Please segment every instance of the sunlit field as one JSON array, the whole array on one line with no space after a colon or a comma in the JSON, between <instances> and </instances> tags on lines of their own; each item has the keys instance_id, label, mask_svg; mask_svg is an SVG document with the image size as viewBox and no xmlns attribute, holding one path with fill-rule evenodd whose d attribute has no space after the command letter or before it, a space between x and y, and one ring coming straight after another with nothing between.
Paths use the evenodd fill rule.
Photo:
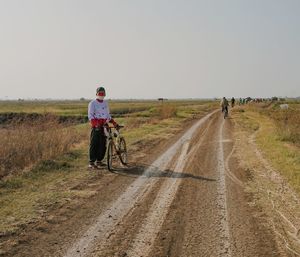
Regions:
<instances>
[{"instance_id":1,"label":"sunlit field","mask_svg":"<svg viewBox=\"0 0 300 257\"><path fill-rule=\"evenodd\" d=\"M87 117L87 111L88 101L4 101L0 103L0 116L1 120L0 129L0 135L2 139L2 146L0 152L0 176L3 177L11 173L17 173L39 162L55 158L69 151L76 144L88 139L89 129ZM210 108L212 102L198 101L165 101L164 103L157 101L109 101L110 110L113 117L126 126L125 130L129 135L129 139L135 140L139 140L134 133L140 128L143 127L154 131L158 126L164 122L170 122L183 120L194 117L200 110L205 112L205 108ZM167 126L163 129L167 131Z\"/></svg>"}]
</instances>

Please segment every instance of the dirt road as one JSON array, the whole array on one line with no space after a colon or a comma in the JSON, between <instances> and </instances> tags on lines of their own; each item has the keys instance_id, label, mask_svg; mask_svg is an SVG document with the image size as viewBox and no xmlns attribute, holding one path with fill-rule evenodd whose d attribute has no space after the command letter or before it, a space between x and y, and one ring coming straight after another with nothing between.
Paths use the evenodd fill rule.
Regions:
<instances>
[{"instance_id":1,"label":"dirt road","mask_svg":"<svg viewBox=\"0 0 300 257\"><path fill-rule=\"evenodd\" d=\"M263 212L256 207L249 205L251 195L245 192L244 186L249 178L246 171L240 169L233 154L234 150L234 139L232 133L232 121L228 119L224 120L219 112L212 112L195 123L174 141L163 149L158 149L147 159L152 161L146 165L133 165L127 169L121 170L115 173L108 173L101 178L101 186L96 189L96 194L86 202L79 205L74 204L63 210L54 212L51 226L44 224L39 232L35 227L35 234L26 240L24 244L16 248L13 256L62 256L66 257L93 256L200 256L293 256L285 252L277 242L271 229L263 223Z\"/></svg>"}]
</instances>

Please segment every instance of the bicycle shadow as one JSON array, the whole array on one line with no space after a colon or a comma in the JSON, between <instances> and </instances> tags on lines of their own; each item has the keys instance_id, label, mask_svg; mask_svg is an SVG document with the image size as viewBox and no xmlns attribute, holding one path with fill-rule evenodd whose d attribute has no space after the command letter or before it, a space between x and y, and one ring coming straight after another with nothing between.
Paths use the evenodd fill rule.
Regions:
<instances>
[{"instance_id":1,"label":"bicycle shadow","mask_svg":"<svg viewBox=\"0 0 300 257\"><path fill-rule=\"evenodd\" d=\"M157 177L164 178L188 178L200 180L211 181L216 181L216 179L211 178L202 176L198 176L188 173L184 172L177 172L169 169L163 170L162 170L157 167L149 165L143 165L139 164L137 165L127 166L123 168L119 168L112 171L113 173L121 175L126 176L136 177L143 176L147 178Z\"/></svg>"}]
</instances>

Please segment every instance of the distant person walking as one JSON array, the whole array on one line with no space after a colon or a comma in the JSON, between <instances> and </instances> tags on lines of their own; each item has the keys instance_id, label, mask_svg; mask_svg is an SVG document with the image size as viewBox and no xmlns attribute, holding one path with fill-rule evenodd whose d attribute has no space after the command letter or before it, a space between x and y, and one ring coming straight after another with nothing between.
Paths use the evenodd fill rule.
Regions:
<instances>
[{"instance_id":1,"label":"distant person walking","mask_svg":"<svg viewBox=\"0 0 300 257\"><path fill-rule=\"evenodd\" d=\"M231 102L231 107L233 108L235 104L235 99L236 98L232 97Z\"/></svg>"},{"instance_id":2,"label":"distant person walking","mask_svg":"<svg viewBox=\"0 0 300 257\"><path fill-rule=\"evenodd\" d=\"M104 100L106 93L104 87L98 87L96 91L96 98L89 103L88 108L88 118L90 122L91 126L90 142L89 153L89 168L100 168L100 166L105 166L102 162L106 152L106 137L104 131L104 125L110 122L116 127L118 127L118 125L112 118L109 111L108 103Z\"/></svg>"}]
</instances>

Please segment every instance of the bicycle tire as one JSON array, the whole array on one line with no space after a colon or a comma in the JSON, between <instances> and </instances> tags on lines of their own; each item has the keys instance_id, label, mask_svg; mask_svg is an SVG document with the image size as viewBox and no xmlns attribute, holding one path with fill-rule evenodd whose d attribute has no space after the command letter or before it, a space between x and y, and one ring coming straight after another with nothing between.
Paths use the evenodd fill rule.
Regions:
<instances>
[{"instance_id":1,"label":"bicycle tire","mask_svg":"<svg viewBox=\"0 0 300 257\"><path fill-rule=\"evenodd\" d=\"M225 109L224 114L224 119L226 119L228 115L228 113Z\"/></svg>"},{"instance_id":2,"label":"bicycle tire","mask_svg":"<svg viewBox=\"0 0 300 257\"><path fill-rule=\"evenodd\" d=\"M111 141L109 141L107 149L107 164L108 170L112 171L113 169L113 163L114 149L113 142Z\"/></svg>"},{"instance_id":3,"label":"bicycle tire","mask_svg":"<svg viewBox=\"0 0 300 257\"><path fill-rule=\"evenodd\" d=\"M119 150L118 155L122 164L125 165L127 165L127 160L128 162L127 157L128 159L127 153L126 142L124 138L122 137L121 136L119 143Z\"/></svg>"}]
</instances>

